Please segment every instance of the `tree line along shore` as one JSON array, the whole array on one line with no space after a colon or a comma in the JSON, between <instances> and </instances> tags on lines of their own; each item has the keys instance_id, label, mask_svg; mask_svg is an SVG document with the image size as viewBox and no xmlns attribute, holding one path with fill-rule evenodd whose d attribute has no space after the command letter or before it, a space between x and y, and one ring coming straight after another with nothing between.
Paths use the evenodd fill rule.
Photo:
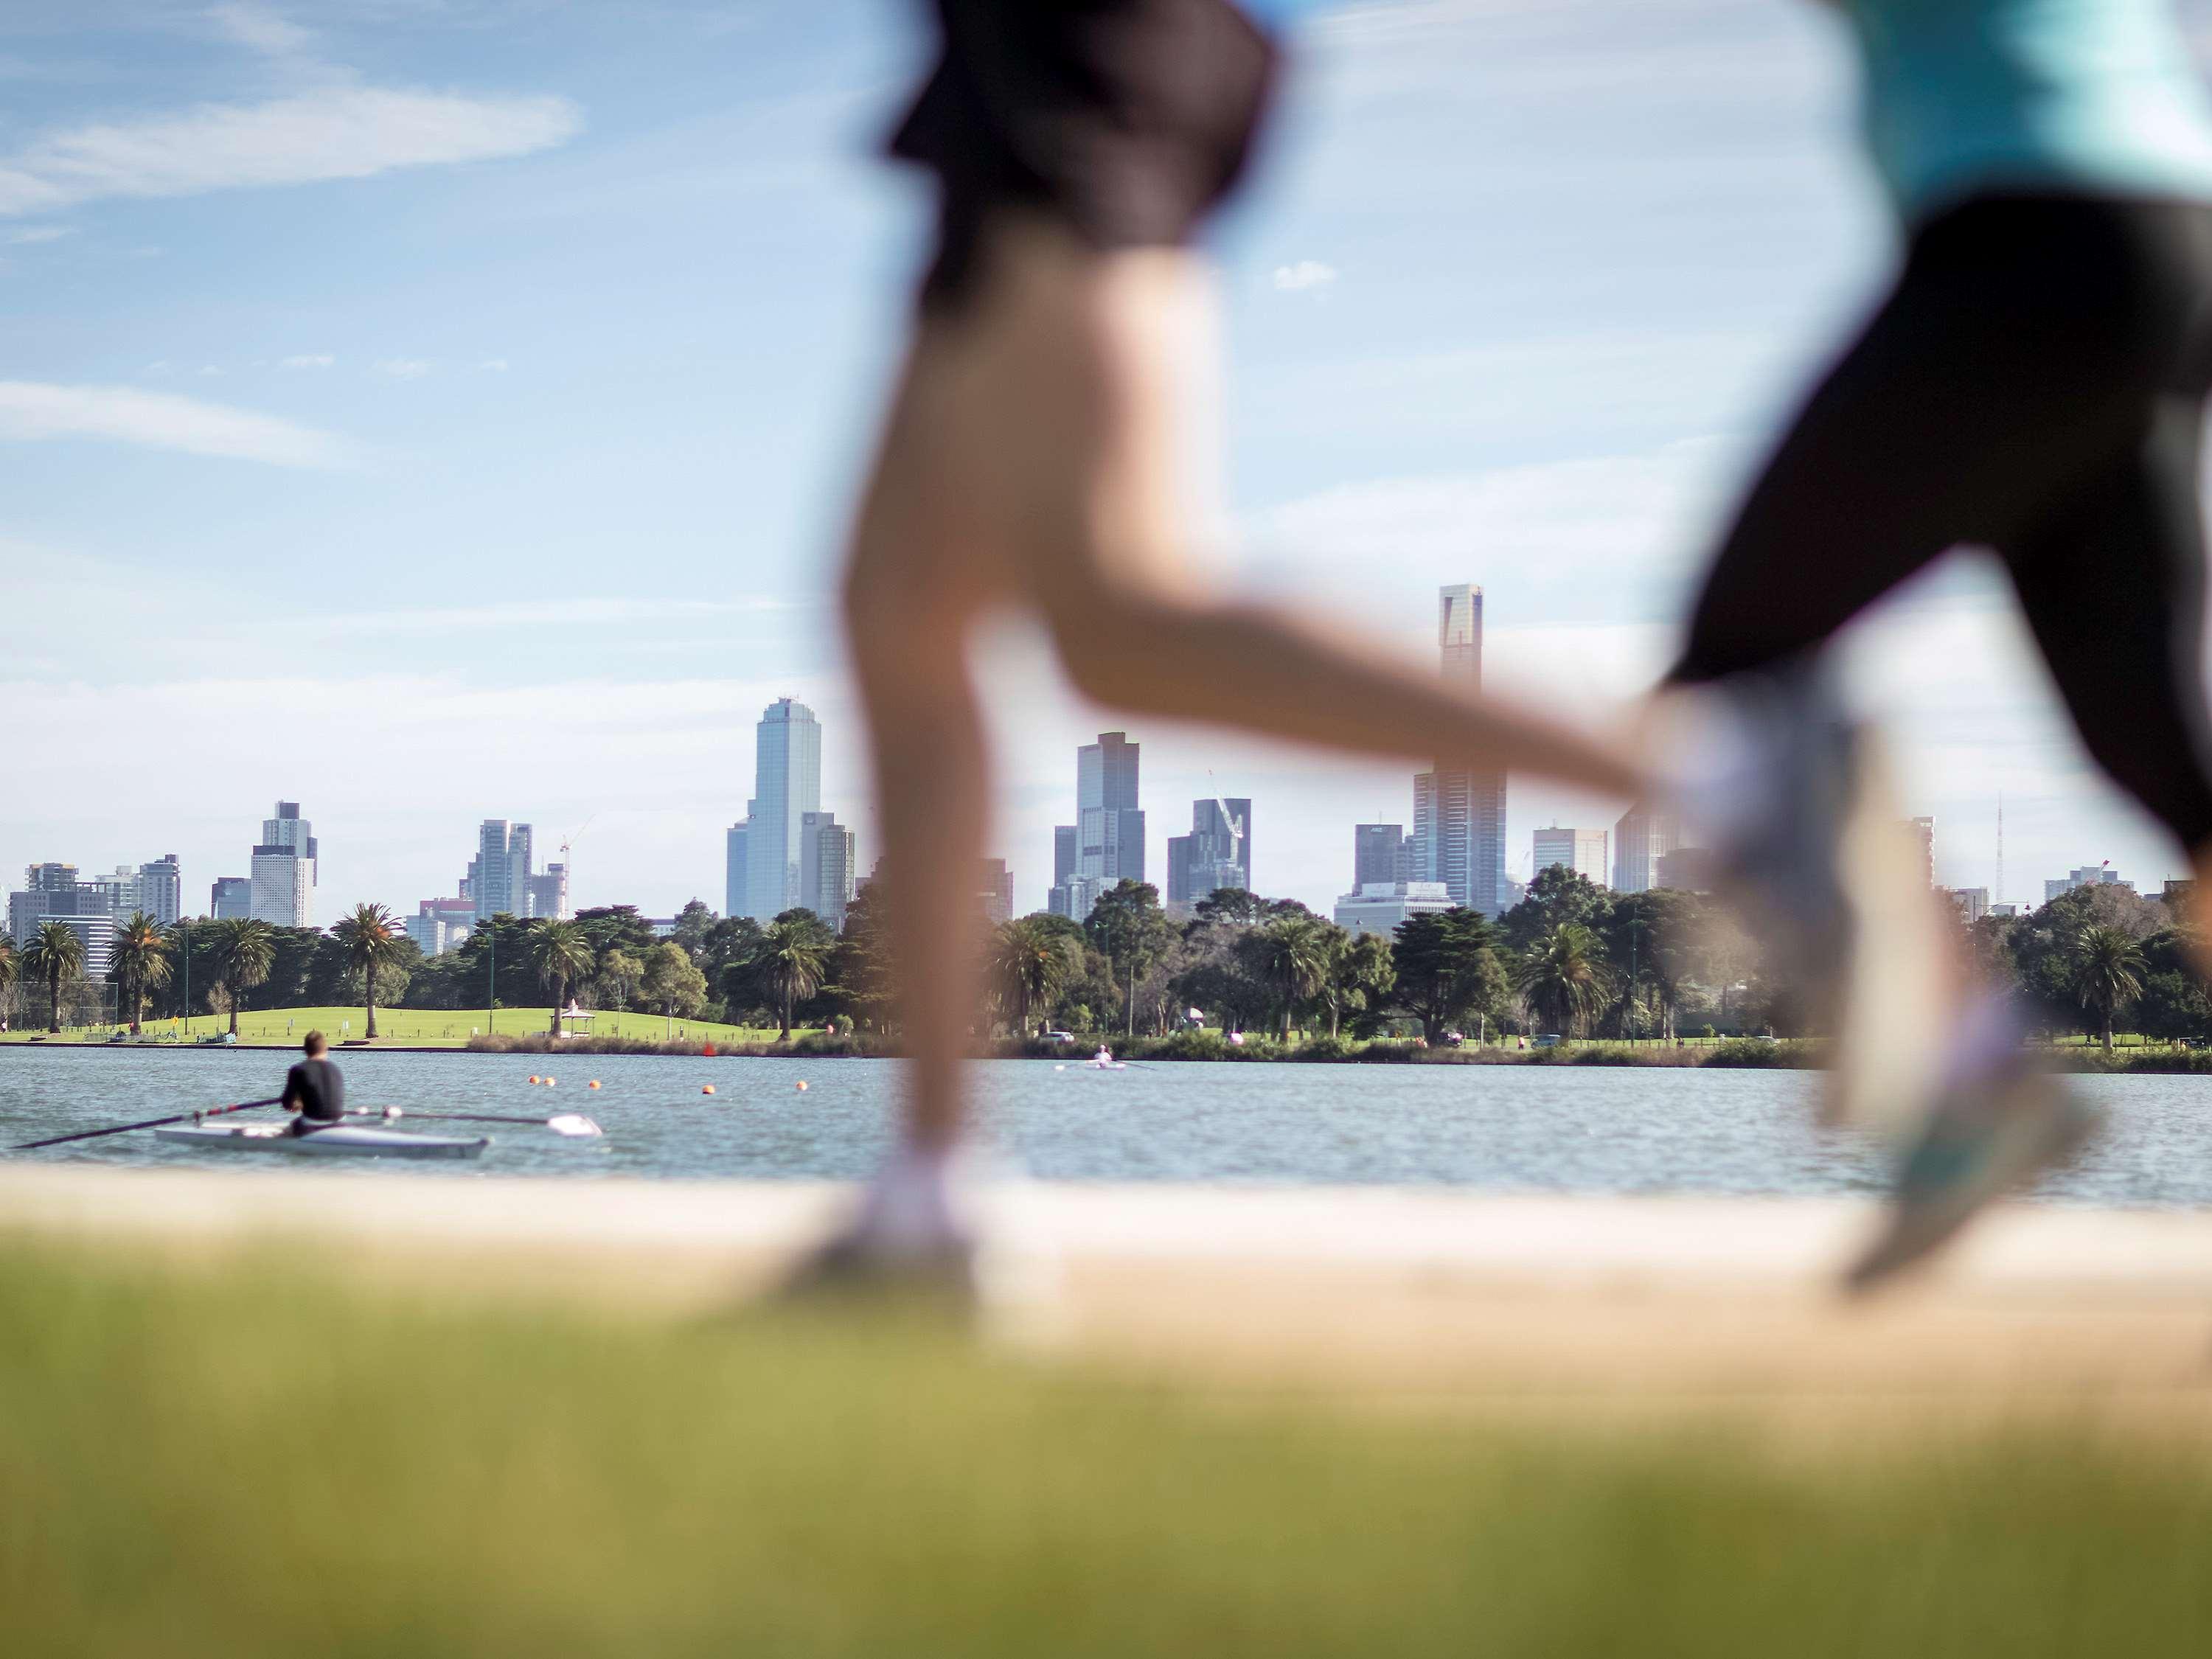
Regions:
<instances>
[{"instance_id":1,"label":"tree line along shore","mask_svg":"<svg viewBox=\"0 0 2212 1659\"><path fill-rule=\"evenodd\" d=\"M1816 1065L1820 1044L1797 1013L1797 993L1722 903L1676 890L1617 895L1556 866L1540 872L1521 902L1493 921L1466 908L1412 917L1389 935L1354 935L1294 902L1224 889L1177 918L1147 883L1121 882L1081 921L1040 912L980 930L988 1001L975 1036L980 1053L1045 1055L1106 1040L1125 1058L1770 1066ZM864 890L836 932L808 910L789 910L764 926L689 903L665 939L630 906L599 907L561 921L493 917L453 951L426 959L384 906L362 905L327 931L204 919L163 927L140 915L119 927L105 980L87 978L78 935L57 923L21 947L0 941L0 1014L11 1035L226 1033L242 1041L274 1041L273 1020L316 1015L337 1039L497 1049L892 1054L899 1050L888 953L877 910ZM2034 1036L2092 1069L2195 1070L2212 1027L2212 1001L2188 965L2182 924L2162 902L2105 885L2063 895L2028 915L1958 922L1960 950L1984 980L2010 991Z\"/></svg>"}]
</instances>

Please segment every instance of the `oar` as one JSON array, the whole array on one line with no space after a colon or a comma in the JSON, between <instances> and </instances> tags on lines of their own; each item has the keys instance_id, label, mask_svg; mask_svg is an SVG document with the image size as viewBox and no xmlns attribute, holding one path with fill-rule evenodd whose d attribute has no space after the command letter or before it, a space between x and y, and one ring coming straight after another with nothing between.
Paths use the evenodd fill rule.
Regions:
<instances>
[{"instance_id":1,"label":"oar","mask_svg":"<svg viewBox=\"0 0 2212 1659\"><path fill-rule=\"evenodd\" d=\"M393 1121L404 1116L432 1121L514 1124L547 1127L562 1135L574 1138L600 1137L604 1131L592 1119L577 1113L561 1114L547 1119L516 1115L408 1112L404 1109L394 1106L349 1112L349 1115L374 1116Z\"/></svg>"},{"instance_id":2,"label":"oar","mask_svg":"<svg viewBox=\"0 0 2212 1659\"><path fill-rule=\"evenodd\" d=\"M170 1115L107 1127L80 1132L19 1144L10 1150L31 1150L57 1145L216 1116L281 1103L277 1097Z\"/></svg>"}]
</instances>

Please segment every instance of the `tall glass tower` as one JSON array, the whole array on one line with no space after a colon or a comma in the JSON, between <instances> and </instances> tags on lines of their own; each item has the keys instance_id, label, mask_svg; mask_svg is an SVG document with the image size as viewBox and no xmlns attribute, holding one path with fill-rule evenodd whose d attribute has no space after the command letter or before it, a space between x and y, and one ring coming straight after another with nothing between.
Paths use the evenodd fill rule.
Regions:
<instances>
[{"instance_id":1,"label":"tall glass tower","mask_svg":"<svg viewBox=\"0 0 2212 1659\"><path fill-rule=\"evenodd\" d=\"M1416 776L1414 786L1414 878L1443 882L1452 902L1494 917L1502 910L1505 888L1506 775L1503 773L1457 770L1441 766ZM1483 594L1480 586L1455 583L1440 588L1438 605L1439 667L1445 682L1471 698L1480 693L1482 659Z\"/></svg>"},{"instance_id":2,"label":"tall glass tower","mask_svg":"<svg viewBox=\"0 0 2212 1659\"><path fill-rule=\"evenodd\" d=\"M820 811L820 727L812 710L787 696L769 706L757 726L756 790L749 808L744 836L745 902L743 914L762 924L804 902L805 817Z\"/></svg>"}]
</instances>

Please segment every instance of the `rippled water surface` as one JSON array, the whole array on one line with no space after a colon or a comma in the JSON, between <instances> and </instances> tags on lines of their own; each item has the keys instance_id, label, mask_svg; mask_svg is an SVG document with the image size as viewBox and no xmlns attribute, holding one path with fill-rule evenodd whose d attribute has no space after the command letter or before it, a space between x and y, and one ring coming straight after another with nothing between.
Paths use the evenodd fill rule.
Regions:
<instances>
[{"instance_id":1,"label":"rippled water surface","mask_svg":"<svg viewBox=\"0 0 2212 1659\"><path fill-rule=\"evenodd\" d=\"M1867 1189L1880 1169L1864 1142L1818 1133L1809 1124L1810 1078L1791 1072L1176 1063L1105 1073L1044 1061L1003 1061L977 1067L979 1093L991 1135L1014 1164L1045 1179L1450 1184L1483 1189L1628 1193L1823 1194ZM527 1084L547 1057L383 1053L343 1056L350 1104L514 1113L586 1110L606 1129L604 1140L570 1140L524 1127L489 1128L495 1143L479 1164L455 1165L238 1158L169 1146L143 1132L13 1157L126 1164L563 1175L672 1177L850 1177L866 1172L884 1149L897 1097L898 1068L889 1061L562 1056L553 1089ZM289 1055L232 1051L46 1051L0 1048L0 1144L276 1092ZM2136 1077L2078 1080L2112 1114L2109 1132L2075 1169L2048 1183L2045 1196L2109 1205L2212 1205L2212 1079Z\"/></svg>"}]
</instances>

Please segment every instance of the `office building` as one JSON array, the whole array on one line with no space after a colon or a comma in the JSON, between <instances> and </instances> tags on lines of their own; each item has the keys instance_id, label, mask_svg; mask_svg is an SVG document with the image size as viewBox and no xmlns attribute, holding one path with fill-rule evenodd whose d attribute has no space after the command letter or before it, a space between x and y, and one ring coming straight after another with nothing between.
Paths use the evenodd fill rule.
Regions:
<instances>
[{"instance_id":1,"label":"office building","mask_svg":"<svg viewBox=\"0 0 2212 1659\"><path fill-rule=\"evenodd\" d=\"M1337 899L1333 912L1334 923L1356 935L1365 933L1389 934L1412 915L1445 912L1456 907L1442 883L1401 881L1370 883Z\"/></svg>"},{"instance_id":2,"label":"office building","mask_svg":"<svg viewBox=\"0 0 2212 1659\"><path fill-rule=\"evenodd\" d=\"M181 871L178 855L173 853L137 868L137 888L131 909L143 912L164 927L174 925L183 915Z\"/></svg>"},{"instance_id":3,"label":"office building","mask_svg":"<svg viewBox=\"0 0 2212 1659\"><path fill-rule=\"evenodd\" d=\"M1970 924L1982 921L1991 910L1989 890L1984 887L1941 890L1957 909L1962 920Z\"/></svg>"},{"instance_id":4,"label":"office building","mask_svg":"<svg viewBox=\"0 0 2212 1659\"><path fill-rule=\"evenodd\" d=\"M1917 817L1908 820L1907 828L1925 885L1931 890L1935 888L1934 822L1932 817Z\"/></svg>"},{"instance_id":5,"label":"office building","mask_svg":"<svg viewBox=\"0 0 2212 1659\"><path fill-rule=\"evenodd\" d=\"M1054 913L1082 920L1099 894L1125 879L1144 881L1146 817L1139 805L1139 744L1129 741L1125 732L1102 732L1096 742L1078 750L1077 823L1055 828L1055 884L1048 904ZM1072 861L1063 873L1060 869L1064 856Z\"/></svg>"},{"instance_id":6,"label":"office building","mask_svg":"<svg viewBox=\"0 0 2212 1659\"><path fill-rule=\"evenodd\" d=\"M847 910L854 896L856 862L854 831L837 823L834 812L811 811L802 815L800 906L814 913L834 929L842 932Z\"/></svg>"},{"instance_id":7,"label":"office building","mask_svg":"<svg viewBox=\"0 0 2212 1659\"><path fill-rule=\"evenodd\" d=\"M1004 925L1012 919L1013 912L1013 878L1004 859L989 858L983 860L978 884L978 890L986 918L992 926Z\"/></svg>"},{"instance_id":8,"label":"office building","mask_svg":"<svg viewBox=\"0 0 2212 1659\"><path fill-rule=\"evenodd\" d=\"M1251 890L1251 803L1248 798L1217 798L1193 802L1191 834L1168 839L1168 906L1182 915L1221 888Z\"/></svg>"},{"instance_id":9,"label":"office building","mask_svg":"<svg viewBox=\"0 0 2212 1659\"><path fill-rule=\"evenodd\" d=\"M1539 874L1548 867L1558 866L1583 875L1601 889L1607 885L1608 833L1602 830L1583 830L1555 826L1538 830L1534 833L1532 874Z\"/></svg>"},{"instance_id":10,"label":"office building","mask_svg":"<svg viewBox=\"0 0 2212 1659\"><path fill-rule=\"evenodd\" d=\"M250 877L220 877L211 884L209 915L217 921L248 919L252 914L252 884Z\"/></svg>"},{"instance_id":11,"label":"office building","mask_svg":"<svg viewBox=\"0 0 2212 1659\"><path fill-rule=\"evenodd\" d=\"M1370 823L1355 825L1353 893L1370 884L1387 884L1408 879L1410 844L1401 823Z\"/></svg>"},{"instance_id":12,"label":"office building","mask_svg":"<svg viewBox=\"0 0 2212 1659\"><path fill-rule=\"evenodd\" d=\"M426 957L436 957L455 948L470 936L474 928L476 917L474 900L466 895L420 901L416 915L404 919L404 929Z\"/></svg>"},{"instance_id":13,"label":"office building","mask_svg":"<svg viewBox=\"0 0 2212 1659\"><path fill-rule=\"evenodd\" d=\"M2131 892L2135 890L2134 883L2122 880L2108 862L2098 866L2081 866L2069 871L2064 878L2045 882L2045 900L2046 903L2065 893L2086 887L2102 885L2117 886Z\"/></svg>"},{"instance_id":14,"label":"office building","mask_svg":"<svg viewBox=\"0 0 2212 1659\"><path fill-rule=\"evenodd\" d=\"M724 915L733 917L744 915L747 899L746 841L748 823L741 819L726 832L726 878Z\"/></svg>"},{"instance_id":15,"label":"office building","mask_svg":"<svg viewBox=\"0 0 2212 1659\"><path fill-rule=\"evenodd\" d=\"M274 817L263 822L261 838L252 850L250 916L274 926L299 928L313 927L313 894L318 880L318 848L311 823L301 817L298 803L278 801Z\"/></svg>"},{"instance_id":16,"label":"office building","mask_svg":"<svg viewBox=\"0 0 2212 1659\"><path fill-rule=\"evenodd\" d=\"M805 902L805 817L820 811L820 727L812 710L787 696L768 706L756 728L756 792L748 805L745 822L746 897L742 914L762 924Z\"/></svg>"},{"instance_id":17,"label":"office building","mask_svg":"<svg viewBox=\"0 0 2212 1659\"><path fill-rule=\"evenodd\" d=\"M1705 894L1714 890L1717 861L1711 849L1695 847L1678 847L1657 859L1654 888Z\"/></svg>"},{"instance_id":18,"label":"office building","mask_svg":"<svg viewBox=\"0 0 2212 1659\"><path fill-rule=\"evenodd\" d=\"M541 872L534 869L534 828L529 823L489 818L480 823L477 853L467 866L458 892L471 902L473 922L479 926L502 914L522 919L567 920L571 915L567 865L552 864Z\"/></svg>"},{"instance_id":19,"label":"office building","mask_svg":"<svg viewBox=\"0 0 2212 1659\"><path fill-rule=\"evenodd\" d=\"M1414 778L1413 842L1408 866L1419 880L1443 883L1453 901L1494 918L1505 906L1505 830L1507 779L1502 772L1458 770L1439 766ZM1439 667L1445 682L1472 698L1480 690L1484 607L1482 589L1468 583L1440 588L1438 616Z\"/></svg>"},{"instance_id":20,"label":"office building","mask_svg":"<svg viewBox=\"0 0 2212 1659\"><path fill-rule=\"evenodd\" d=\"M565 863L549 864L543 872L529 874L525 878L526 905L525 913L532 919L568 920L572 916L568 889L568 872Z\"/></svg>"},{"instance_id":21,"label":"office building","mask_svg":"<svg viewBox=\"0 0 2212 1659\"><path fill-rule=\"evenodd\" d=\"M46 917L76 915L81 903L88 907L94 902L89 884L79 881L76 866L49 862L27 866L24 889L9 893L8 922L9 935L19 947L26 945Z\"/></svg>"},{"instance_id":22,"label":"office building","mask_svg":"<svg viewBox=\"0 0 2212 1659\"><path fill-rule=\"evenodd\" d=\"M1680 823L1675 817L1639 803L1621 817L1613 829L1613 888L1617 892L1630 893L1650 890L1663 884L1659 878L1659 862L1680 845Z\"/></svg>"}]
</instances>

